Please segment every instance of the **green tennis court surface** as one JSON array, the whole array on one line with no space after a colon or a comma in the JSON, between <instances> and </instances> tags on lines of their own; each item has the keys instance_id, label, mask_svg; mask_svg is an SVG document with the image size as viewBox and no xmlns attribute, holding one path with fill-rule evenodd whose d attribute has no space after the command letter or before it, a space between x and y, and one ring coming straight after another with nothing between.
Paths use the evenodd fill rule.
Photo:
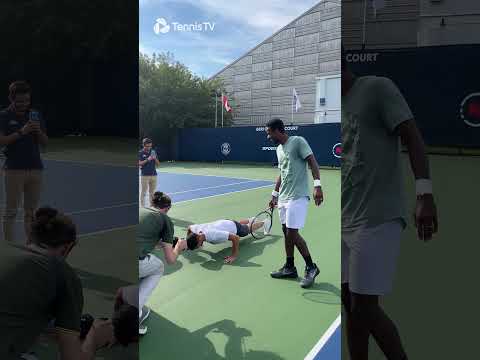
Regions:
<instances>
[{"instance_id":1,"label":"green tennis court surface","mask_svg":"<svg viewBox=\"0 0 480 360\"><path fill-rule=\"evenodd\" d=\"M435 359L476 358L466 354L478 354L478 332L475 316L478 306L478 294L476 287L478 280L478 272L476 268L480 251L478 206L480 202L478 187L480 183L480 156L446 156L430 155L431 173L439 220L439 232L430 243L423 243L416 238L412 218L404 235L393 293L385 297L384 306L386 311L398 325L402 340L410 359ZM408 207L413 210L415 198L414 185L408 160L405 156L405 172L408 176L407 185L409 197ZM371 360L386 359L371 339ZM344 347L341 359L350 359Z\"/></svg>"},{"instance_id":2,"label":"green tennis court surface","mask_svg":"<svg viewBox=\"0 0 480 360\"><path fill-rule=\"evenodd\" d=\"M222 259L231 253L230 246L205 244L203 249L181 255L177 264L166 267L166 275L162 278L149 303L152 313L147 321L148 332L140 342L141 359L166 359L291 360L303 359L316 344L340 313L340 171L324 169L321 173L326 202L319 208L311 205L306 227L302 232L309 245L314 260L322 271L311 289L301 289L298 280L273 280L268 273L283 265L285 260L283 237L276 212L272 235L255 241L250 237L241 240L239 257L233 265L225 265ZM175 204L169 214L175 223L177 236L185 236L188 224L206 222L223 218L238 219L253 216L267 206L272 188L271 184L279 173L273 167L237 165L170 163L161 165L157 188L172 195ZM296 267L303 276L304 262L296 250Z\"/></svg>"}]
</instances>

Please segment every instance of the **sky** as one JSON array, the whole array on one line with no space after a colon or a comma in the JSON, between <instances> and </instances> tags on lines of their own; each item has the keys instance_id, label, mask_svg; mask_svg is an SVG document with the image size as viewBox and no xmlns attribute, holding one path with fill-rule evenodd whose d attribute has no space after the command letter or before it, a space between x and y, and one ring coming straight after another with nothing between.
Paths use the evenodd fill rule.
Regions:
<instances>
[{"instance_id":1,"label":"sky","mask_svg":"<svg viewBox=\"0 0 480 360\"><path fill-rule=\"evenodd\" d=\"M319 2L321 0L235 0L231 1L211 0L139 0L140 7L139 36L140 52L150 55L154 53L171 53L176 60L184 64L196 75L204 77L210 77L266 39ZM155 34L154 27L158 18L163 18L170 27L168 32ZM180 31L179 26L173 23L183 24L199 24L203 31Z\"/></svg>"}]
</instances>

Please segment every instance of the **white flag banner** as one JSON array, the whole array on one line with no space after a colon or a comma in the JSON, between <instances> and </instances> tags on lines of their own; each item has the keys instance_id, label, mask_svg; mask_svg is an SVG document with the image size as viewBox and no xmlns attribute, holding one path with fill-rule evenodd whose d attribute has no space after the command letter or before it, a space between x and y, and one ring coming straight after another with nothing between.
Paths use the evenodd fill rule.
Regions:
<instances>
[{"instance_id":1,"label":"white flag banner","mask_svg":"<svg viewBox=\"0 0 480 360\"><path fill-rule=\"evenodd\" d=\"M375 18L377 14L377 10L384 8L386 5L386 1L384 0L372 0L373 4L374 12L374 14Z\"/></svg>"},{"instance_id":2,"label":"white flag banner","mask_svg":"<svg viewBox=\"0 0 480 360\"><path fill-rule=\"evenodd\" d=\"M295 108L295 112L298 112L298 109L301 108L301 103L299 99L298 95L295 88L293 88L293 100Z\"/></svg>"}]
</instances>

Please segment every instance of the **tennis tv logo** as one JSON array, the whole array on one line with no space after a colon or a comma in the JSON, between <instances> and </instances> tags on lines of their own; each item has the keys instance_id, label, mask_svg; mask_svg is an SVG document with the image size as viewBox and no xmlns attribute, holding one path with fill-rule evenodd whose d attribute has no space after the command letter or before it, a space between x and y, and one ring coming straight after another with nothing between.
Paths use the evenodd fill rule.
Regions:
<instances>
[{"instance_id":1,"label":"tennis tv logo","mask_svg":"<svg viewBox=\"0 0 480 360\"><path fill-rule=\"evenodd\" d=\"M196 22L187 24L183 24L176 22L172 22L170 25L165 18L157 18L153 27L154 32L158 35L162 34L166 34L170 32L205 32L209 31L213 32L215 28L216 24L209 22Z\"/></svg>"},{"instance_id":2,"label":"tennis tv logo","mask_svg":"<svg viewBox=\"0 0 480 360\"><path fill-rule=\"evenodd\" d=\"M161 34L165 34L169 32L170 30L170 26L164 18L157 18L154 26L154 30L155 34L159 35L161 32Z\"/></svg>"}]
</instances>

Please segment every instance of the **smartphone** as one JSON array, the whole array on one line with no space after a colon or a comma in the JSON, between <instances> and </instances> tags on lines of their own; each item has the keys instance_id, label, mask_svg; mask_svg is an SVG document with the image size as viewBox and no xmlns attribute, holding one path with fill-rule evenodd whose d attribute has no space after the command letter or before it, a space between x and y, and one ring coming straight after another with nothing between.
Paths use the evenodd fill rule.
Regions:
<instances>
[{"instance_id":1,"label":"smartphone","mask_svg":"<svg viewBox=\"0 0 480 360\"><path fill-rule=\"evenodd\" d=\"M38 111L32 110L29 115L29 120L33 122L39 122L40 120L40 116Z\"/></svg>"}]
</instances>

